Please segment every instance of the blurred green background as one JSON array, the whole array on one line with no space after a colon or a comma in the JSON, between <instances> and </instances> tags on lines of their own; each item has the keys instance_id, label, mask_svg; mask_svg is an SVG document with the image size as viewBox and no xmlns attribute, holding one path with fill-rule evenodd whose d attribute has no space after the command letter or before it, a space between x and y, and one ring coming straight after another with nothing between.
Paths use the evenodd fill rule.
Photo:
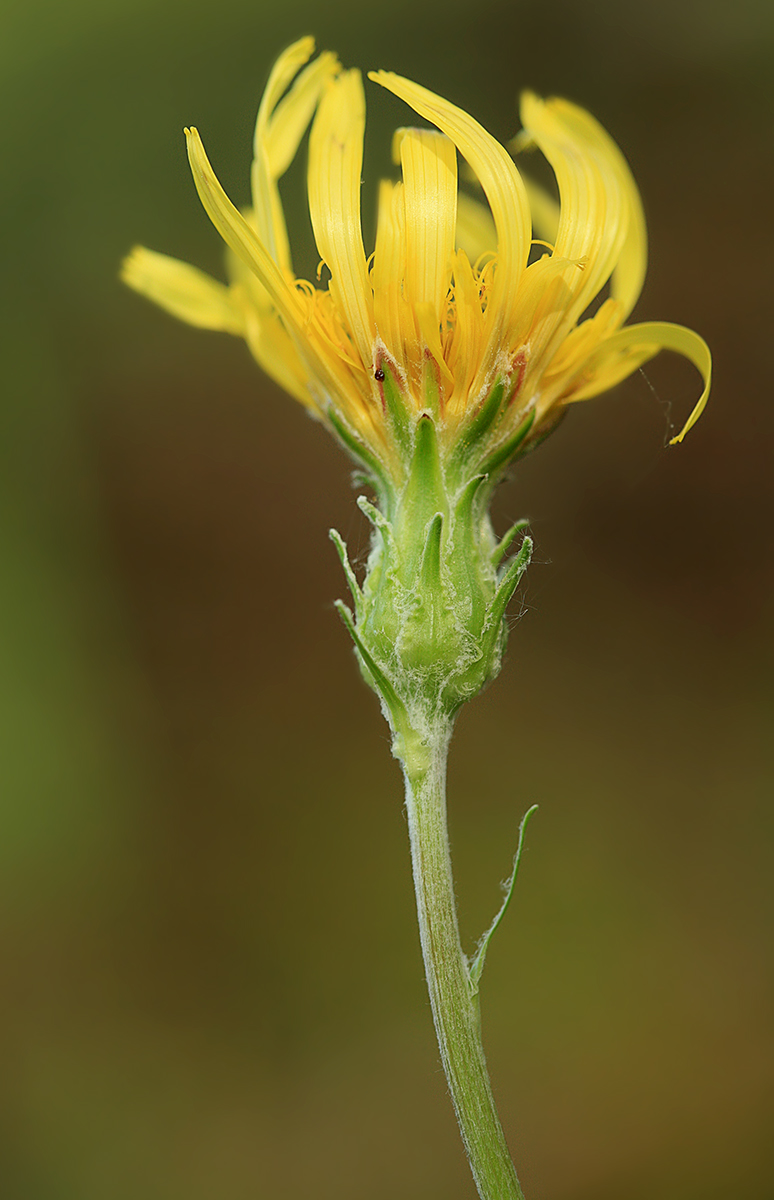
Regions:
<instances>
[{"instance_id":1,"label":"blurred green background","mask_svg":"<svg viewBox=\"0 0 774 1200\"><path fill-rule=\"evenodd\" d=\"M496 906L523 810L538 801L514 906L490 953L483 989L485 1038L503 1118L528 1195L543 1200L763 1200L774 1195L774 983L772 967L772 402L771 387L774 11L765 1L660 0L647 4L469 0L338 3L172 0L17 0L4 8L0 43L3 163L3 397L0 409L0 1054L0 1175L4 1200L462 1200L473 1195L437 1061L415 929L399 775L376 702L365 689L331 604L344 587L326 530L334 524L362 556L368 543L343 457L327 435L260 375L240 342L180 326L117 284L118 260L137 241L220 272L221 244L200 207L186 165L181 126L196 122L230 195L246 203L251 129L260 92L276 52L307 31L350 64L405 72L466 107L503 139L515 132L519 88L562 93L592 109L626 150L644 194L651 234L651 268L637 318L678 320L702 331L716 354L712 405L681 448L663 449L670 417L679 424L698 393L692 369L665 355L609 397L578 408L496 499L497 526L530 515L538 546L502 678L462 716L451 761L451 822L463 932L471 948ZM400 104L370 85L364 210L368 227L392 127L408 119ZM303 215L303 162L285 188L305 271L316 265Z\"/></svg>"}]
</instances>

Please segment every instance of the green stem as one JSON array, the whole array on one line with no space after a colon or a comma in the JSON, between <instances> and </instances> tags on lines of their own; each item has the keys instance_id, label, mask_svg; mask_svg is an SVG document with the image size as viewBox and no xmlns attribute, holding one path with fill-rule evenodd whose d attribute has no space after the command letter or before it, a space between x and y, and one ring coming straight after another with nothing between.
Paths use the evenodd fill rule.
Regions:
<instances>
[{"instance_id":1,"label":"green stem","mask_svg":"<svg viewBox=\"0 0 774 1200\"><path fill-rule=\"evenodd\" d=\"M406 787L406 798L421 944L431 1005L443 1066L474 1179L482 1200L524 1200L494 1103L481 1040L479 1006L460 941L448 839L445 790L447 753L451 730L449 720L437 720L431 733L400 740Z\"/></svg>"}]
</instances>

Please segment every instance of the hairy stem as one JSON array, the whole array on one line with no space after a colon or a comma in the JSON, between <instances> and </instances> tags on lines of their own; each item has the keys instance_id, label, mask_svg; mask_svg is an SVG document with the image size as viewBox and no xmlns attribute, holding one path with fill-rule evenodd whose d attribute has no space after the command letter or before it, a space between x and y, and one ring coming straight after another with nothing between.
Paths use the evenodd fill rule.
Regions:
<instances>
[{"instance_id":1,"label":"hairy stem","mask_svg":"<svg viewBox=\"0 0 774 1200\"><path fill-rule=\"evenodd\" d=\"M431 735L406 739L401 746L421 945L435 1027L443 1065L462 1136L481 1200L524 1200L493 1099L481 1039L478 1001L460 943L447 830L445 783L450 724L439 719Z\"/></svg>"}]
</instances>

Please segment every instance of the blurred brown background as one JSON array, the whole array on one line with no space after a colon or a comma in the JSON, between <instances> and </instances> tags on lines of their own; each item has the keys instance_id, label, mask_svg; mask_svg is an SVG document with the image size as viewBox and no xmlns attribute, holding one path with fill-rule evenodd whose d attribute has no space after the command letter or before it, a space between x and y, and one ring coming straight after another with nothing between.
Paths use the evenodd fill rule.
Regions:
<instances>
[{"instance_id":1,"label":"blurred brown background","mask_svg":"<svg viewBox=\"0 0 774 1200\"><path fill-rule=\"evenodd\" d=\"M664 450L670 410L679 424L698 392L692 369L664 356L609 397L580 407L497 498L497 526L529 514L538 546L502 678L462 716L451 761L451 817L463 933L471 948L495 908L523 810L538 801L514 906L491 951L482 992L486 1042L503 1117L528 1195L536 1200L765 1200L773 1195L772 762L772 93L774 10L761 0L648 3L340 2L317 14L309 1L183 0L15 0L0 43L3 162L3 398L0 410L0 941L0 1175L4 1200L462 1200L472 1193L435 1052L415 929L399 775L375 701L364 688L331 602L345 590L326 530L334 524L362 555L368 542L343 457L325 432L262 378L239 342L180 326L117 284L117 262L137 240L219 272L221 248L190 183L180 128L195 122L232 197L246 202L251 124L274 55L306 31L354 65L397 69L463 104L502 139L515 132L519 88L562 93L592 109L624 147L643 191L650 224L651 268L637 318L678 320L703 332L716 354L712 405L681 448ZM366 223L403 107L370 85L365 197ZM302 227L301 267L315 268L303 213L303 162L287 179L291 224Z\"/></svg>"}]
</instances>

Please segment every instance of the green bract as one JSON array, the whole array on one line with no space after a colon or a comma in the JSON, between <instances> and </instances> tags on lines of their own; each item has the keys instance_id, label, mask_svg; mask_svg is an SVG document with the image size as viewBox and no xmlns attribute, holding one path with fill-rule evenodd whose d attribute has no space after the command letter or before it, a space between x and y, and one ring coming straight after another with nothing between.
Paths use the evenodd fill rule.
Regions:
<instances>
[{"instance_id":1,"label":"green bract","mask_svg":"<svg viewBox=\"0 0 774 1200\"><path fill-rule=\"evenodd\" d=\"M354 613L340 604L339 609L353 637L365 678L381 697L396 735L403 735L407 723L413 730L440 717L452 718L463 702L477 694L499 671L506 640L505 610L530 560L532 541L524 536L517 554L503 563L504 554L526 522L520 522L497 542L487 508L504 463L496 462L493 470L470 473L479 432L473 429L468 449L460 453L460 442L444 457L437 432L438 418L424 410L413 423L403 424L404 482L400 488L383 478L374 481L379 508L361 496L358 503L372 525L372 544L362 585L358 584L341 537L333 530L331 534L341 557L354 602ZM500 403L497 384L480 412L494 416ZM518 447L510 444L505 462L514 455Z\"/></svg>"}]
</instances>

